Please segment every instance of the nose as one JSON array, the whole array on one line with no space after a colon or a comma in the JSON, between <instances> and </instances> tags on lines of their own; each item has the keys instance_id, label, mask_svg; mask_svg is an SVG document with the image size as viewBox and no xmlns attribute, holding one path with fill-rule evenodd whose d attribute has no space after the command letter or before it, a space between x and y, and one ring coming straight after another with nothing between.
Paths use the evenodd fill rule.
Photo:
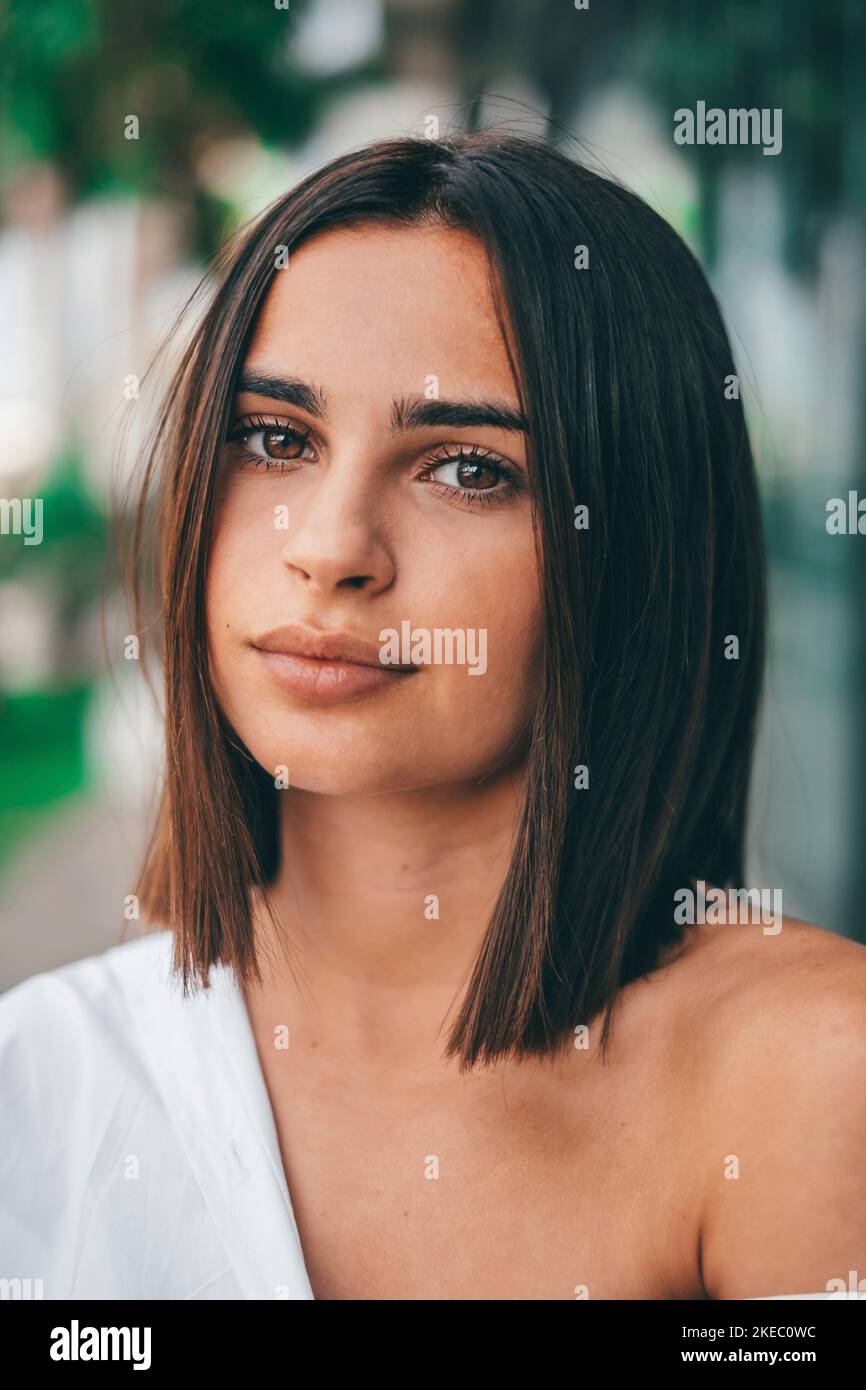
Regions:
<instances>
[{"instance_id":1,"label":"nose","mask_svg":"<svg viewBox=\"0 0 866 1390\"><path fill-rule=\"evenodd\" d=\"M357 589L374 596L387 590L395 580L395 567L391 548L383 528L381 515L382 487L356 460L354 466L340 465L335 460L311 486L302 502L292 509L290 527L282 552L283 563L301 585L312 593L327 594L339 589Z\"/></svg>"}]
</instances>

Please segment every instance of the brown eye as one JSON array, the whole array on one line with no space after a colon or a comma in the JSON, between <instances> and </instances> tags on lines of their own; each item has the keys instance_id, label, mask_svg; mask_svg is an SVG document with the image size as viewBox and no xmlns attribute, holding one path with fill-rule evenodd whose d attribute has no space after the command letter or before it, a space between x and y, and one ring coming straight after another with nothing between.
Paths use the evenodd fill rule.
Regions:
<instances>
[{"instance_id":1,"label":"brown eye","mask_svg":"<svg viewBox=\"0 0 866 1390\"><path fill-rule=\"evenodd\" d=\"M461 460L456 465L456 481L460 486L477 490L486 490L495 486L501 481L501 470L491 463L480 461Z\"/></svg>"},{"instance_id":2,"label":"brown eye","mask_svg":"<svg viewBox=\"0 0 866 1390\"><path fill-rule=\"evenodd\" d=\"M457 492L503 492L512 479L510 472L500 459L477 454L458 454L448 458L429 462L427 471L431 478Z\"/></svg>"},{"instance_id":3,"label":"brown eye","mask_svg":"<svg viewBox=\"0 0 866 1390\"><path fill-rule=\"evenodd\" d=\"M229 442L238 446L245 461L244 466L268 470L284 463L302 461L307 463L316 455L305 452L312 449L310 431L277 421L248 417L237 425L227 438Z\"/></svg>"},{"instance_id":4,"label":"brown eye","mask_svg":"<svg viewBox=\"0 0 866 1390\"><path fill-rule=\"evenodd\" d=\"M435 488L443 499L467 507L504 503L517 499L524 488L518 469L497 455L484 453L476 447L470 449L457 447L450 455L446 453L444 457L427 456L419 481Z\"/></svg>"},{"instance_id":5,"label":"brown eye","mask_svg":"<svg viewBox=\"0 0 866 1390\"><path fill-rule=\"evenodd\" d=\"M288 460L300 458L303 452L307 438L296 431L283 428L270 428L261 431L264 450L268 456L275 459Z\"/></svg>"}]
</instances>

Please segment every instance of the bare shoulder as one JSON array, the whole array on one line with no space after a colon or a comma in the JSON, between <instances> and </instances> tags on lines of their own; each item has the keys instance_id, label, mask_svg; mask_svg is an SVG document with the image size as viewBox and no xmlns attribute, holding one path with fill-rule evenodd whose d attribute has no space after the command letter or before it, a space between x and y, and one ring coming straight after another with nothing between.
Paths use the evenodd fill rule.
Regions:
<instances>
[{"instance_id":1,"label":"bare shoulder","mask_svg":"<svg viewBox=\"0 0 866 1390\"><path fill-rule=\"evenodd\" d=\"M852 1026L866 1028L866 946L828 930L792 917L782 917L769 930L757 923L707 924L691 929L695 935L689 950L683 954L683 975L688 977L688 990L693 1006L703 1015L708 1039L720 1028L727 1038L733 1028L738 1036L750 1035L752 1042L762 1035L782 1041L779 1029L794 1021L829 1028L834 1020L843 1026L847 1015Z\"/></svg>"},{"instance_id":2,"label":"bare shoulder","mask_svg":"<svg viewBox=\"0 0 866 1390\"><path fill-rule=\"evenodd\" d=\"M866 947L809 923L785 916L769 934L758 924L702 925L680 960L681 996L689 1001L678 1012L677 1047L689 1048L700 1080L699 1144L696 1151L705 1195L701 1235L703 1283L711 1298L733 1298L823 1291L853 1282L866 1290L866 1050Z\"/></svg>"}]
</instances>

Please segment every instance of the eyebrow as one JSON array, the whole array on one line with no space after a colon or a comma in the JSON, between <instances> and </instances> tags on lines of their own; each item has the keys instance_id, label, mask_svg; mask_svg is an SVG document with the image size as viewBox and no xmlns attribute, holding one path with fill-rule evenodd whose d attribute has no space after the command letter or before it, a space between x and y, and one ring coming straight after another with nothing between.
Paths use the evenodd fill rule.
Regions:
<instances>
[{"instance_id":1,"label":"eyebrow","mask_svg":"<svg viewBox=\"0 0 866 1390\"><path fill-rule=\"evenodd\" d=\"M392 402L391 428L393 433L435 426L445 426L455 428L490 427L514 432L527 433L527 423L521 412L504 402L482 400L459 402L419 397L399 398ZM300 408L323 422L327 420L327 397L321 389L295 378L278 376L246 369L239 376L235 391L267 397Z\"/></svg>"}]
</instances>

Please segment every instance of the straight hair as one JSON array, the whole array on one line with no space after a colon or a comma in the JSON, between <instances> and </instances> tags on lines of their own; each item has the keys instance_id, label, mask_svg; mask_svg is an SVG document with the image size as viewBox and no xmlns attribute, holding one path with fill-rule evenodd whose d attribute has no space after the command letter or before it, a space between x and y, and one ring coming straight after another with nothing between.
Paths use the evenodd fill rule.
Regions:
<instances>
[{"instance_id":1,"label":"straight hair","mask_svg":"<svg viewBox=\"0 0 866 1390\"><path fill-rule=\"evenodd\" d=\"M764 662L766 583L759 491L730 346L716 300L695 257L675 231L637 195L534 136L480 130L437 139L384 140L336 158L279 198L226 242L177 321L207 286L211 296L173 375L145 456L131 545L136 631L152 630L144 611L146 559L153 546L167 760L161 800L137 888L143 912L174 932L174 964L186 991L221 961L243 982L260 979L250 895L266 896L279 866L278 791L221 715L209 678L203 599L218 464L238 372L261 307L287 253L329 229L370 222L409 228L437 225L473 232L486 247L499 325L513 330L515 385L527 424L533 512L543 605L543 671L527 747L526 789L507 871L443 1054L464 1070L508 1056L551 1058L603 1011L602 1052L608 1047L614 1004L623 985L651 971L685 930L674 921L674 892L697 878L724 887L741 885L750 769Z\"/></svg>"}]
</instances>

